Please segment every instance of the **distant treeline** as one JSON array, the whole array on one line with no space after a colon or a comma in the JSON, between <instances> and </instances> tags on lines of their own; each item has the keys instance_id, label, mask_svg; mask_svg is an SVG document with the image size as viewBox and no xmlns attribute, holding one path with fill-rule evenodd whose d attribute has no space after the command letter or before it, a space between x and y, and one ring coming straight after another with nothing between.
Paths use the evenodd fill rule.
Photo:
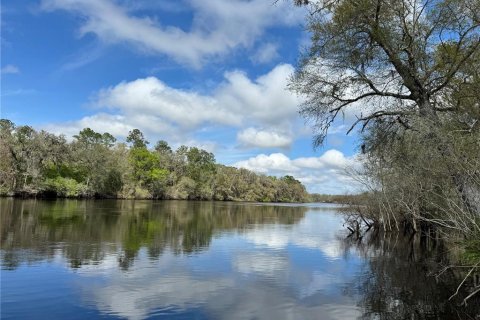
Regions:
<instances>
[{"instance_id":1,"label":"distant treeline","mask_svg":"<svg viewBox=\"0 0 480 320\"><path fill-rule=\"evenodd\" d=\"M182 146L173 151L166 141L158 141L152 150L147 147L148 143L139 129L130 130L125 143L120 143L109 133L99 133L89 128L82 129L69 143L63 135L56 135L42 130L38 132L29 126L17 126L9 120L3 118L0 122L0 195L102 198L183 199L239 201L280 202L304 202L309 200L305 187L290 175L279 178L262 175L247 170L216 164L214 154L195 147Z\"/></svg>"},{"instance_id":2,"label":"distant treeline","mask_svg":"<svg viewBox=\"0 0 480 320\"><path fill-rule=\"evenodd\" d=\"M328 194L322 194L314 193L309 195L309 201L312 202L328 203L351 204L358 204L365 196L365 194L358 194L350 195L348 194L344 195L338 194L334 195Z\"/></svg>"}]
</instances>

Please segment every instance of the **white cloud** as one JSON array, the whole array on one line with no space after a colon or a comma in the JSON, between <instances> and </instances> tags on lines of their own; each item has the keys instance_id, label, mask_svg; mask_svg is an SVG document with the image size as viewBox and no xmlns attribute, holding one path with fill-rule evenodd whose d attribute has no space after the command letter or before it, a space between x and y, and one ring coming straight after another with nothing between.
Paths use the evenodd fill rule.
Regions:
<instances>
[{"instance_id":1,"label":"white cloud","mask_svg":"<svg viewBox=\"0 0 480 320\"><path fill-rule=\"evenodd\" d=\"M43 0L42 7L46 11L63 10L75 13L83 17L85 22L80 29L80 35L91 33L95 34L106 43L118 43L125 42L147 52L164 54L179 62L185 62L198 68L210 57L221 56L239 47L250 48L268 27L281 25L288 26L299 23L303 17L303 12L299 9L292 9L292 4L287 1L280 1L273 6L271 1L257 0L248 1L236 0L229 1L219 0L188 0L193 16L192 23L189 30L185 30L177 26L163 24L158 19L135 15L134 8L123 7L111 0Z\"/></svg>"},{"instance_id":2,"label":"white cloud","mask_svg":"<svg viewBox=\"0 0 480 320\"><path fill-rule=\"evenodd\" d=\"M104 113L99 113L94 115L85 117L80 120L57 124L51 124L44 126L44 129L55 134L64 134L68 137L71 137L84 128L88 127L98 132L108 132L117 137L125 138L130 130L140 127L144 128L153 127L155 126L155 131L165 131L165 128L162 128L161 123L156 123L154 119L140 115L136 116L127 117L123 115L115 115Z\"/></svg>"},{"instance_id":3,"label":"white cloud","mask_svg":"<svg viewBox=\"0 0 480 320\"><path fill-rule=\"evenodd\" d=\"M282 153L274 153L269 155L261 154L246 160L240 161L232 165L233 166L250 170L260 173L289 172L294 172L299 170L299 167L293 165L291 160L286 156Z\"/></svg>"},{"instance_id":4,"label":"white cloud","mask_svg":"<svg viewBox=\"0 0 480 320\"><path fill-rule=\"evenodd\" d=\"M327 168L342 169L352 165L354 165L354 160L350 158L346 158L343 153L334 149L330 149L332 150L327 150L324 154L319 157L304 157L298 158L292 161L296 166L303 168L318 169L323 168Z\"/></svg>"},{"instance_id":5,"label":"white cloud","mask_svg":"<svg viewBox=\"0 0 480 320\"><path fill-rule=\"evenodd\" d=\"M295 116L298 110L298 106L302 100L297 96L286 89L289 76L293 73L294 69L290 64L279 64L268 73L259 77L252 82L244 73L237 71L226 73L227 84L219 88L215 94L215 96L225 107L233 111L237 114L247 115L252 118L261 121L266 124L280 126L289 122L290 118Z\"/></svg>"},{"instance_id":6,"label":"white cloud","mask_svg":"<svg viewBox=\"0 0 480 320\"><path fill-rule=\"evenodd\" d=\"M293 141L291 134L287 134L274 131L262 130L258 130L254 128L250 127L242 131L237 134L237 139L239 143L243 146L252 147L257 147L264 148L277 147L282 148L289 147Z\"/></svg>"},{"instance_id":7,"label":"white cloud","mask_svg":"<svg viewBox=\"0 0 480 320\"><path fill-rule=\"evenodd\" d=\"M292 160L282 153L275 153L268 155L260 154L247 160L241 161L236 163L235 166L244 168L259 172L278 171L297 171L301 169L328 169L332 170L343 169L356 164L354 158L346 158L343 153L334 149L332 149L327 151L319 157L303 157Z\"/></svg>"},{"instance_id":8,"label":"white cloud","mask_svg":"<svg viewBox=\"0 0 480 320\"><path fill-rule=\"evenodd\" d=\"M341 152L334 149L327 151L319 157L303 157L291 159L282 153L273 153L269 155L261 154L246 160L235 162L233 166L241 168L245 168L259 173L278 176L291 175L306 185L307 189L311 192L315 192L335 194L355 191L361 186L348 174L348 170L355 169L359 167L361 163L355 156L347 157Z\"/></svg>"},{"instance_id":9,"label":"white cloud","mask_svg":"<svg viewBox=\"0 0 480 320\"><path fill-rule=\"evenodd\" d=\"M181 143L189 147L196 147L204 150L210 152L215 152L218 147L218 144L214 141L208 141L210 140L204 141L199 141L194 139L186 141L185 141ZM180 147L180 143L177 143L172 146L176 148Z\"/></svg>"},{"instance_id":10,"label":"white cloud","mask_svg":"<svg viewBox=\"0 0 480 320\"><path fill-rule=\"evenodd\" d=\"M1 68L1 73L4 74L16 74L20 73L20 69L17 66L9 64Z\"/></svg>"},{"instance_id":11,"label":"white cloud","mask_svg":"<svg viewBox=\"0 0 480 320\"><path fill-rule=\"evenodd\" d=\"M216 128L232 127L243 131L238 135L239 141L246 147L287 147L293 140L291 128L298 119L297 110L300 100L297 96L286 90L287 78L293 71L293 66L286 64L280 64L267 73L255 79L250 79L245 73L238 71L226 72L224 81L208 95L192 91L170 87L154 76L121 83L99 91L92 103L100 112L73 122L47 125L46 129L71 135L86 127L102 132L107 131L118 137L124 137L133 128L138 128L151 137L160 137L170 142L187 144L196 131L209 126ZM198 145L206 143L197 141Z\"/></svg>"},{"instance_id":12,"label":"white cloud","mask_svg":"<svg viewBox=\"0 0 480 320\"><path fill-rule=\"evenodd\" d=\"M123 82L113 87L106 89L100 91L96 104L101 107L105 107L114 109L118 109L127 114L135 114L139 113L158 116L165 122L169 122L185 128L192 128L202 123L209 122L228 125L233 125L238 124L238 118L220 105L213 97L205 96L192 92L171 88L155 77L142 78L129 82Z\"/></svg>"}]
</instances>

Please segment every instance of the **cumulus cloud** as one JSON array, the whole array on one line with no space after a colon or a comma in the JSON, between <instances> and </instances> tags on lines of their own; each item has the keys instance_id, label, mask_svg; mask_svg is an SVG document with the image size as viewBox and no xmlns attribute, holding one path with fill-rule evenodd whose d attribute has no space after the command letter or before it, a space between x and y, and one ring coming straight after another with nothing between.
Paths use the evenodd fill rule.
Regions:
<instances>
[{"instance_id":1,"label":"cumulus cloud","mask_svg":"<svg viewBox=\"0 0 480 320\"><path fill-rule=\"evenodd\" d=\"M134 5L130 8L124 7L112 0L43 0L42 7L46 11L64 10L77 14L84 18L84 22L80 29L80 35L91 33L97 36L106 43L118 43L125 42L147 52L164 54L179 62L184 62L199 68L209 57L221 56L239 47L249 49L268 27L283 25L288 26L299 23L303 16L303 11L291 9L292 3L283 0L274 5L270 1L259 0L246 1L238 0L229 1L217 0L192 0L188 1L193 17L191 26L188 31L173 25L167 25L152 17L139 16L134 9Z\"/></svg>"},{"instance_id":2,"label":"cumulus cloud","mask_svg":"<svg viewBox=\"0 0 480 320\"><path fill-rule=\"evenodd\" d=\"M278 176L291 175L306 185L308 190L311 192L328 193L335 194L343 192L352 192L357 190L361 186L349 175L348 170L357 169L362 164L356 156L346 157L342 152L332 149L327 151L319 157L303 157L291 159L282 153L262 154L257 155L246 160L236 162L232 165L239 168L245 168L263 174Z\"/></svg>"},{"instance_id":3,"label":"cumulus cloud","mask_svg":"<svg viewBox=\"0 0 480 320\"><path fill-rule=\"evenodd\" d=\"M319 157L303 157L295 159L291 162L295 165L302 168L315 169L327 168L336 169L342 169L355 165L355 160L351 158L347 158L343 153L334 149L330 149L332 150L327 150L324 154Z\"/></svg>"},{"instance_id":4,"label":"cumulus cloud","mask_svg":"<svg viewBox=\"0 0 480 320\"><path fill-rule=\"evenodd\" d=\"M237 139L239 143L243 146L252 147L257 147L264 148L275 147L284 148L290 146L293 140L291 134L287 134L279 132L273 131L263 130L259 130L251 127L242 131L237 134Z\"/></svg>"},{"instance_id":5,"label":"cumulus cloud","mask_svg":"<svg viewBox=\"0 0 480 320\"><path fill-rule=\"evenodd\" d=\"M234 164L235 167L248 169L260 173L264 173L283 172L281 173L290 172L294 172L299 170L299 167L293 165L291 160L286 156L282 153L274 153L269 155L261 154L246 160L240 161Z\"/></svg>"},{"instance_id":6,"label":"cumulus cloud","mask_svg":"<svg viewBox=\"0 0 480 320\"><path fill-rule=\"evenodd\" d=\"M83 127L88 127L96 131L100 131L101 132L107 128L109 133L113 134L115 136L119 137L125 136L126 133L134 127L125 124L125 117L118 115L100 114L91 116L85 117L77 121L70 121L65 123L57 124L49 124L44 126L44 129L50 132L57 134L63 134L67 136L67 137L71 137L79 132Z\"/></svg>"},{"instance_id":7,"label":"cumulus cloud","mask_svg":"<svg viewBox=\"0 0 480 320\"><path fill-rule=\"evenodd\" d=\"M290 64L279 64L269 72L252 81L242 72L237 71L226 73L226 85L220 86L214 95L219 102L227 108L238 114L242 115L244 119L252 118L260 121L266 125L273 125L280 126L289 122L290 117L297 115L298 106L302 100L297 96L286 89L289 76L293 73L294 69Z\"/></svg>"},{"instance_id":8,"label":"cumulus cloud","mask_svg":"<svg viewBox=\"0 0 480 320\"><path fill-rule=\"evenodd\" d=\"M113 109L119 109L127 114L143 113L160 117L166 122L174 123L181 127L190 128L197 126L202 123L210 122L228 125L233 125L238 124L239 120L236 116L221 106L213 97L205 96L192 92L171 88L155 77L142 78L129 82L123 82L113 87L106 89L100 91L96 104L101 107L105 107Z\"/></svg>"},{"instance_id":9,"label":"cumulus cloud","mask_svg":"<svg viewBox=\"0 0 480 320\"><path fill-rule=\"evenodd\" d=\"M9 64L1 68L1 73L4 74L16 74L20 73L20 69L17 66Z\"/></svg>"},{"instance_id":10,"label":"cumulus cloud","mask_svg":"<svg viewBox=\"0 0 480 320\"><path fill-rule=\"evenodd\" d=\"M150 77L127 81L99 90L91 103L101 112L72 122L49 125L45 128L51 131L73 135L83 128L88 127L102 132L107 131L118 137L123 137L133 128L138 128L151 136L160 137L169 141L187 143L193 133L208 126L220 127L231 127L242 131L238 135L239 142L246 147L287 147L293 142L293 134L291 128L297 119L297 107L301 100L286 89L287 78L293 71L293 66L286 64L280 64L267 73L251 80L246 74L240 71L232 71L225 73L224 81L208 95L189 90L172 88L156 77Z\"/></svg>"}]
</instances>

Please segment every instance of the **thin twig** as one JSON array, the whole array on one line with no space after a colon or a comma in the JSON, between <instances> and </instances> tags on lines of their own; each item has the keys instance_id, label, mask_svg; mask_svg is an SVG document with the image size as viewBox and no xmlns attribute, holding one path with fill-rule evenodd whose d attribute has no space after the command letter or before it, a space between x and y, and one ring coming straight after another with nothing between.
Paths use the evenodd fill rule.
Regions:
<instances>
[{"instance_id":1,"label":"thin twig","mask_svg":"<svg viewBox=\"0 0 480 320\"><path fill-rule=\"evenodd\" d=\"M456 292L448 299L449 301L455 296L458 294L460 289L472 272L476 269L479 264L478 262L474 267L472 267L460 284L457 288Z\"/></svg>"},{"instance_id":2,"label":"thin twig","mask_svg":"<svg viewBox=\"0 0 480 320\"><path fill-rule=\"evenodd\" d=\"M463 300L462 305L466 305L467 300L468 300L472 297L479 292L480 292L480 287L478 288L470 294Z\"/></svg>"}]
</instances>

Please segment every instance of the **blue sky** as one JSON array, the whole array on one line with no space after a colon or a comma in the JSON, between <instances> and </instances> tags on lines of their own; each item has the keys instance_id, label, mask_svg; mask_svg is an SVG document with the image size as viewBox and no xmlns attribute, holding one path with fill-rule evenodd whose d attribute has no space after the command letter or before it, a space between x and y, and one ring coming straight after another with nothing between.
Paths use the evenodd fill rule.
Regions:
<instances>
[{"instance_id":1,"label":"blue sky","mask_svg":"<svg viewBox=\"0 0 480 320\"><path fill-rule=\"evenodd\" d=\"M289 1L257 0L187 0L181 1L113 0L18 0L2 2L1 40L2 56L1 116L20 124L26 124L70 137L86 126L100 132L108 131L122 141L133 127L142 130L151 143L163 138L176 148L181 145L198 146L213 152L218 162L273 175L291 174L303 182L311 192L339 193L354 191L353 181L344 172L344 168L356 165L355 135L345 136L345 123L336 123L322 148L313 150L311 129L298 114L298 106L303 99L285 89L302 48L308 45L309 38L303 27L305 20L305 9L293 7Z\"/></svg>"}]
</instances>

